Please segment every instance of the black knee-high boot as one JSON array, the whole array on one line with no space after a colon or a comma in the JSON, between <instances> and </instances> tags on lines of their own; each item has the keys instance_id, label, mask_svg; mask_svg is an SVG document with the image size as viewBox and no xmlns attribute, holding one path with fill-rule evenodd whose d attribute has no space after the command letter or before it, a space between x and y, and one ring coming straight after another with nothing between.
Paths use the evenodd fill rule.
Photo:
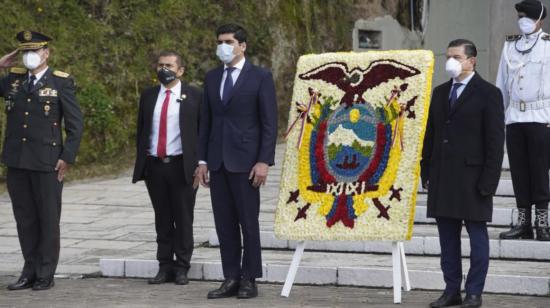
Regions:
<instances>
[{"instance_id":1,"label":"black knee-high boot","mask_svg":"<svg viewBox=\"0 0 550 308\"><path fill-rule=\"evenodd\" d=\"M535 223L536 235L536 239L540 241L550 241L550 229L548 221L548 209L535 209Z\"/></svg>"},{"instance_id":2,"label":"black knee-high boot","mask_svg":"<svg viewBox=\"0 0 550 308\"><path fill-rule=\"evenodd\" d=\"M516 226L512 226L511 230L499 234L500 239L533 239L534 235L531 223L531 209L522 208L518 208L518 222Z\"/></svg>"}]
</instances>

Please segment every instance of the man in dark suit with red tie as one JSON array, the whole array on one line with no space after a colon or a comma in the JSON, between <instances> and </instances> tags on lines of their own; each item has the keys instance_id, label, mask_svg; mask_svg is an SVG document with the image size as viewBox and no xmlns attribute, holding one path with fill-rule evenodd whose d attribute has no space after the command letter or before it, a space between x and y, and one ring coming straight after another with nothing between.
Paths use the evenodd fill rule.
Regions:
<instances>
[{"instance_id":1,"label":"man in dark suit with red tie","mask_svg":"<svg viewBox=\"0 0 550 308\"><path fill-rule=\"evenodd\" d=\"M223 271L225 280L219 288L208 293L208 298L223 298L237 295L238 299L257 297L257 287L254 279L262 276L262 267L259 225L260 187L265 184L269 166L273 165L277 133L277 104L272 72L251 64L245 57L247 33L243 28L232 23L218 28L216 33L218 45L216 54L224 64L208 72L204 84L204 96L201 114L198 176L202 185L210 187L213 210L217 234L219 239ZM241 230L243 241L241 246Z\"/></svg>"},{"instance_id":2,"label":"man in dark suit with red tie","mask_svg":"<svg viewBox=\"0 0 550 308\"><path fill-rule=\"evenodd\" d=\"M475 45L469 40L460 39L450 42L447 51L446 71L451 79L434 89L430 107L421 164L423 186L428 189L427 215L436 219L441 247L441 266L446 286L443 295L437 300L431 303L429 307L446 307L458 305L465 307L479 307L483 304L481 299L489 264L489 242L487 224L492 219L493 199L500 177L504 146L504 110L500 90L485 80L475 71L477 51ZM462 273L461 250L461 231L464 223L470 239L470 267L465 283L466 296L463 301L461 294Z\"/></svg>"},{"instance_id":3,"label":"man in dark suit with red tie","mask_svg":"<svg viewBox=\"0 0 550 308\"><path fill-rule=\"evenodd\" d=\"M157 62L157 74L160 84L144 90L140 97L136 139L137 152L133 178L133 183L144 179L155 213L155 225L157 236L157 257L159 264L158 274L148 282L152 285L173 281L177 284L183 285L188 283L187 275L193 250L193 217L197 183L194 174L197 164L196 146L198 135L199 110L202 93L197 89L181 82L179 78L184 74L181 55L173 51L160 52Z\"/></svg>"}]
</instances>

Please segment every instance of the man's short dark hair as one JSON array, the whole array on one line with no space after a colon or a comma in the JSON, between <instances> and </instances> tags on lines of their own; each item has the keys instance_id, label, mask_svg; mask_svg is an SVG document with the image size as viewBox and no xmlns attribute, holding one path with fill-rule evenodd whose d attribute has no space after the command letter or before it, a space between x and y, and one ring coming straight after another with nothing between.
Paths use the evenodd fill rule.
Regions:
<instances>
[{"instance_id":1,"label":"man's short dark hair","mask_svg":"<svg viewBox=\"0 0 550 308\"><path fill-rule=\"evenodd\" d=\"M448 46L449 47L447 48L464 46L464 50L465 54L468 58L475 57L477 56L477 49L475 45L472 41L465 39L457 39L452 41L451 41Z\"/></svg>"},{"instance_id":2,"label":"man's short dark hair","mask_svg":"<svg viewBox=\"0 0 550 308\"><path fill-rule=\"evenodd\" d=\"M231 24L225 24L219 27L216 31L216 35L217 37L222 34L233 34L236 40L240 43L246 42L247 40L247 33L245 29L239 25L229 23Z\"/></svg>"},{"instance_id":3,"label":"man's short dark hair","mask_svg":"<svg viewBox=\"0 0 550 308\"><path fill-rule=\"evenodd\" d=\"M157 57L157 62L158 64L158 60L162 57L168 57L172 56L176 57L176 62L178 66L178 68L183 66L182 57L178 52L171 50L164 50L159 53Z\"/></svg>"}]
</instances>

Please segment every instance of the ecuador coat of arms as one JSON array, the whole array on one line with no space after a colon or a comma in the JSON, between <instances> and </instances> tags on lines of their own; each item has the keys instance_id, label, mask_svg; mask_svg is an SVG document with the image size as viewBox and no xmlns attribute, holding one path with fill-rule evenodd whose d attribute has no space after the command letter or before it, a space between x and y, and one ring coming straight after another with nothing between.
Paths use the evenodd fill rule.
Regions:
<instances>
[{"instance_id":1,"label":"ecuador coat of arms","mask_svg":"<svg viewBox=\"0 0 550 308\"><path fill-rule=\"evenodd\" d=\"M275 222L275 232L278 237L297 240L396 240L411 239L422 145L428 114L434 59L431 51L415 50L411 51L391 51L356 53L332 53L302 56L298 62L287 134L287 145Z\"/></svg>"}]
</instances>

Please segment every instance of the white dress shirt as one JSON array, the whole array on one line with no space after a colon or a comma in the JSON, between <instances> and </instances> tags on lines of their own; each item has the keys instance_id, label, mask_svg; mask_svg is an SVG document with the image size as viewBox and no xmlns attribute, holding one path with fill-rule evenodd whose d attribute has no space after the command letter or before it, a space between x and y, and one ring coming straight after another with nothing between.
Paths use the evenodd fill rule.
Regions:
<instances>
[{"instance_id":1,"label":"white dress shirt","mask_svg":"<svg viewBox=\"0 0 550 308\"><path fill-rule=\"evenodd\" d=\"M239 62L234 65L234 69L231 74L233 85L235 84L244 66L245 62L245 58L243 57ZM223 92L225 81L227 77L227 73L226 69L229 67L226 65L224 65L224 71L222 77L220 88L220 98L224 97L223 96Z\"/></svg>"},{"instance_id":2,"label":"white dress shirt","mask_svg":"<svg viewBox=\"0 0 550 308\"><path fill-rule=\"evenodd\" d=\"M37 78L34 81L33 85L37 85L36 84L44 75L48 69L48 67L47 67L40 72L34 75ZM30 77L33 75L30 70L28 73L28 79L30 82Z\"/></svg>"},{"instance_id":3,"label":"white dress shirt","mask_svg":"<svg viewBox=\"0 0 550 308\"><path fill-rule=\"evenodd\" d=\"M180 102L177 102L181 95L181 82L179 81L174 87L170 89L170 99L167 112L167 128L166 151L166 156L173 156L182 154L181 134L180 125ZM163 102L166 96L166 92L167 88L163 85L161 85L154 110L151 130L150 141L149 154L153 156L157 156L157 149L159 136L160 120Z\"/></svg>"},{"instance_id":4,"label":"white dress shirt","mask_svg":"<svg viewBox=\"0 0 550 308\"><path fill-rule=\"evenodd\" d=\"M450 97L452 90L452 86L453 86L457 83L461 83L462 85L457 90L457 99L458 99L468 84L474 76L476 72L472 72L470 75L463 80L461 81L456 80L458 79L453 78L453 82L451 88L451 92L449 93L449 97Z\"/></svg>"},{"instance_id":5,"label":"white dress shirt","mask_svg":"<svg viewBox=\"0 0 550 308\"><path fill-rule=\"evenodd\" d=\"M535 122L536 123L550 123L550 40L541 39L547 35L541 30L530 35L524 35L518 40L506 41L503 48L496 81L496 85L501 91L503 95L505 108L505 118L506 124ZM516 42L518 50L528 50L532 45L533 47L530 52L523 54L516 50ZM521 105L526 107L524 111L521 110Z\"/></svg>"}]
</instances>

